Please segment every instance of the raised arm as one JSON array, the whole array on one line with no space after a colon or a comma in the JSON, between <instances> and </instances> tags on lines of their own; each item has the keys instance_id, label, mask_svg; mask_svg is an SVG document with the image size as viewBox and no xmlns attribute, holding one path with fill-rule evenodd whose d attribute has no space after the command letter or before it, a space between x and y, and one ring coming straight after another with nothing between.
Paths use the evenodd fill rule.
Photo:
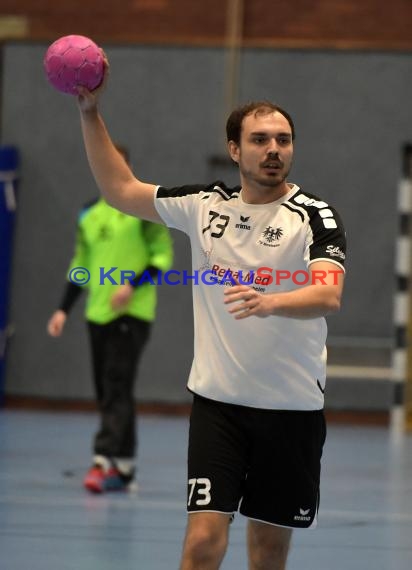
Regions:
<instances>
[{"instance_id":1,"label":"raised arm","mask_svg":"<svg viewBox=\"0 0 412 570\"><path fill-rule=\"evenodd\" d=\"M78 87L78 103L80 111L82 131L88 160L96 182L103 196L110 205L128 214L137 216L141 218L157 222L162 222L154 206L154 194L156 190L156 185L143 182L136 178L131 170L114 146L103 120L98 110L98 96L100 89L90 93L86 88Z\"/></svg>"}]
</instances>

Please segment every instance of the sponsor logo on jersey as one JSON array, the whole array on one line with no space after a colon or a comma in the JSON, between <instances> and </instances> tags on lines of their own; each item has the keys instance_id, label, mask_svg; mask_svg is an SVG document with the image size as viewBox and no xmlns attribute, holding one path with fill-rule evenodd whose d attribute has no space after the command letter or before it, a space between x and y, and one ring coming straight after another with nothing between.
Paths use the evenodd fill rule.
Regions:
<instances>
[{"instance_id":1,"label":"sponsor logo on jersey","mask_svg":"<svg viewBox=\"0 0 412 570\"><path fill-rule=\"evenodd\" d=\"M305 509L300 508L299 511L299 515L295 515L294 518L295 521L304 521L309 522L311 521L311 517L307 515L309 515L310 509L305 510Z\"/></svg>"},{"instance_id":2,"label":"sponsor logo on jersey","mask_svg":"<svg viewBox=\"0 0 412 570\"><path fill-rule=\"evenodd\" d=\"M229 266L218 265L217 263L211 266L211 270L215 278L215 283L219 284L236 285L238 281L240 284L249 285L261 292L265 292L264 288L273 282L273 268L265 267L259 267L256 271L252 270L233 269Z\"/></svg>"},{"instance_id":3,"label":"sponsor logo on jersey","mask_svg":"<svg viewBox=\"0 0 412 570\"><path fill-rule=\"evenodd\" d=\"M343 260L345 260L346 257L344 252L342 252L340 248L338 246L328 245L326 249L326 254L327 252L330 256L331 257L337 257Z\"/></svg>"},{"instance_id":4,"label":"sponsor logo on jersey","mask_svg":"<svg viewBox=\"0 0 412 570\"><path fill-rule=\"evenodd\" d=\"M267 226L261 235L263 239L259 239L258 242L259 244L270 247L277 247L281 244L278 243L283 235L283 229L279 227L274 229L272 226Z\"/></svg>"},{"instance_id":5,"label":"sponsor logo on jersey","mask_svg":"<svg viewBox=\"0 0 412 570\"><path fill-rule=\"evenodd\" d=\"M250 220L250 216L244 216L240 215L240 223L237 223L235 226L236 229L246 230L250 231L251 230L251 226L248 224L246 223Z\"/></svg>"}]
</instances>

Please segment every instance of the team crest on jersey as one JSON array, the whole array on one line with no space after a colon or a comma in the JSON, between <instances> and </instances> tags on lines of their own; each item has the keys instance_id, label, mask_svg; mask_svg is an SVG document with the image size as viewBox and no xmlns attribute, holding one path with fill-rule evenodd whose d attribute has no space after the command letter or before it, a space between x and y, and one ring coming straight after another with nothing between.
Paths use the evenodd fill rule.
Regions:
<instances>
[{"instance_id":1,"label":"team crest on jersey","mask_svg":"<svg viewBox=\"0 0 412 570\"><path fill-rule=\"evenodd\" d=\"M259 239L258 242L259 244L270 247L277 247L280 245L279 242L283 235L283 229L279 227L275 228L271 226L267 226L261 235L263 239Z\"/></svg>"},{"instance_id":2,"label":"team crest on jersey","mask_svg":"<svg viewBox=\"0 0 412 570\"><path fill-rule=\"evenodd\" d=\"M236 223L235 228L238 229L251 231L251 226L246 222L249 222L250 218L250 216L244 216L240 215L240 222L238 223Z\"/></svg>"},{"instance_id":3,"label":"team crest on jersey","mask_svg":"<svg viewBox=\"0 0 412 570\"><path fill-rule=\"evenodd\" d=\"M201 253L203 259L201 264L199 268L200 271L205 271L211 269L211 263L210 259L212 251L210 250L203 250L202 248Z\"/></svg>"}]
</instances>

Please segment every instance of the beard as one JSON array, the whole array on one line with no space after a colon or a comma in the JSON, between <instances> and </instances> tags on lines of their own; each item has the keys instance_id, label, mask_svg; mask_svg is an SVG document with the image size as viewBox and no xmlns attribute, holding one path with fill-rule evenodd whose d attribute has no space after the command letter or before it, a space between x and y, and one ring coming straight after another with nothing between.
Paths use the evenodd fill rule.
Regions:
<instances>
[{"instance_id":1,"label":"beard","mask_svg":"<svg viewBox=\"0 0 412 570\"><path fill-rule=\"evenodd\" d=\"M244 179L259 185L263 187L272 188L276 188L281 185L283 185L287 178L289 174L290 169L283 169L273 175L263 175L254 172L246 168L241 164L239 164L239 169L241 174Z\"/></svg>"}]
</instances>

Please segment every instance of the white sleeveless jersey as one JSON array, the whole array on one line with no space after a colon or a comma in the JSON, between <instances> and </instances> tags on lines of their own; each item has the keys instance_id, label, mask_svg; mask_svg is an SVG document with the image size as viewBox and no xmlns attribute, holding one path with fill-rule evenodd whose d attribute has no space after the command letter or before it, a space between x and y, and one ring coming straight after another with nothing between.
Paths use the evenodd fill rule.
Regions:
<instances>
[{"instance_id":1,"label":"white sleeveless jersey","mask_svg":"<svg viewBox=\"0 0 412 570\"><path fill-rule=\"evenodd\" d=\"M267 409L300 410L315 410L323 408L326 373L326 322L324 318L300 319L272 316L266 318L252 317L237 321L228 311L228 306L223 304L225 287L232 285L234 276L263 293L272 293L296 289L309 278L308 268L312 262L323 260L331 262L331 270L343 271L346 243L342 223L336 211L325 202L293 185L287 194L274 202L262 205L244 203L240 187L229 189L220 181L208 186L187 186L169 189L158 187L154 204L160 216L168 226L184 231L190 237L192 252L193 297L194 313L194 358L187 387L193 392L217 401Z\"/></svg>"}]
</instances>

